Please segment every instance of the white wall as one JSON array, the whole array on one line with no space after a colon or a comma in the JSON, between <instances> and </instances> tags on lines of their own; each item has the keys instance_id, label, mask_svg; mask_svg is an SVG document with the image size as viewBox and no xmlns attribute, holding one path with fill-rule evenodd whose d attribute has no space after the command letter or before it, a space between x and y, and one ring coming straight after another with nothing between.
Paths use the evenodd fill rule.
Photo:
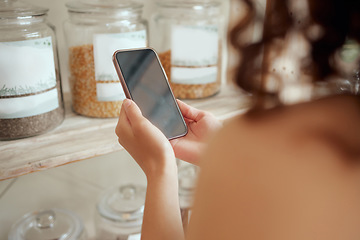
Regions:
<instances>
[{"instance_id":1,"label":"white wall","mask_svg":"<svg viewBox=\"0 0 360 240\"><path fill-rule=\"evenodd\" d=\"M67 68L67 48L65 42L63 28L63 22L68 18L67 9L65 6L66 1L67 2L71 0L21 0L38 6L49 8L48 19L56 28L57 37L60 62L61 73L63 88L64 92L68 92L69 88ZM150 16L155 9L155 0L137 0L144 3L144 18L148 20ZM226 19L228 19L229 11L229 0L217 0L222 2L223 6L223 13ZM226 59L226 55L224 58Z\"/></svg>"}]
</instances>

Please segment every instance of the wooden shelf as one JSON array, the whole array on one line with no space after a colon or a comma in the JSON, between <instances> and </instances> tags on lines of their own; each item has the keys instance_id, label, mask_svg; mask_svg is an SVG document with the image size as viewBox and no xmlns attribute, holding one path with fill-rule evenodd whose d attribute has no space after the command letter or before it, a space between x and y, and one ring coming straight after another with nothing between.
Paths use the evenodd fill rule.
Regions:
<instances>
[{"instance_id":1,"label":"wooden shelf","mask_svg":"<svg viewBox=\"0 0 360 240\"><path fill-rule=\"evenodd\" d=\"M71 110L71 102L69 93L64 95L66 116L64 122L57 128L47 133L37 136L24 139L0 142L0 180L3 180L16 177L30 173L55 167L82 160L122 150L123 149L118 143L114 130L118 120L115 118L106 119L102 118L90 118L79 115L75 113ZM209 111L223 121L244 111L248 105L248 98L241 94L234 86L228 85L224 85L218 95L209 98L197 100L188 100L186 102L197 108Z\"/></svg>"}]
</instances>

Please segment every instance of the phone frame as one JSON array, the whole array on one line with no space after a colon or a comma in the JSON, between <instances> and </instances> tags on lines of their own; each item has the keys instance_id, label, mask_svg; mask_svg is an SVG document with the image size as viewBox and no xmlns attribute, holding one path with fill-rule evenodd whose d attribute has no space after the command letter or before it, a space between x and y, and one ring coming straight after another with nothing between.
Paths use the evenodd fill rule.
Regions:
<instances>
[{"instance_id":1,"label":"phone frame","mask_svg":"<svg viewBox=\"0 0 360 240\"><path fill-rule=\"evenodd\" d=\"M185 136L188 132L188 128L175 98L173 92L169 83L169 81L165 71L157 53L153 48L149 47L143 47L145 48L124 49L115 51L112 57L112 60L119 78L121 84L126 97L127 98L133 100L133 99L129 90L127 86L123 75L116 57L117 54L123 52L128 52L146 50L151 50L155 55L164 76L166 80L166 83L173 99L176 107L181 117L183 123L185 127L185 132L179 135L174 136L170 138L167 139L170 140Z\"/></svg>"}]
</instances>

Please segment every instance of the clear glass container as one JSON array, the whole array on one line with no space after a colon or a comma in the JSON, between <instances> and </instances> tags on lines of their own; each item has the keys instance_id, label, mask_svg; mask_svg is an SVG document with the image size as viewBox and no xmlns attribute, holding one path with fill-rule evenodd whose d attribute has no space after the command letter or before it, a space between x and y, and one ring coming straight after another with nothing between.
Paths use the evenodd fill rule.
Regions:
<instances>
[{"instance_id":1,"label":"clear glass container","mask_svg":"<svg viewBox=\"0 0 360 240\"><path fill-rule=\"evenodd\" d=\"M222 19L220 12L221 3L210 1L193 1L157 1L158 10L152 17L150 23L150 44L158 53L176 98L189 99L196 99L211 96L219 92L221 84L222 46L221 38L223 29Z\"/></svg>"},{"instance_id":2,"label":"clear glass container","mask_svg":"<svg viewBox=\"0 0 360 240\"><path fill-rule=\"evenodd\" d=\"M322 97L327 95L338 94L343 94L360 95L360 67L359 63L360 59L360 44L356 41L351 39L347 39L343 45L334 55L334 64L339 74L339 76L328 81L324 82L315 82L313 92L313 97L316 98Z\"/></svg>"},{"instance_id":3,"label":"clear glass container","mask_svg":"<svg viewBox=\"0 0 360 240\"><path fill-rule=\"evenodd\" d=\"M101 195L97 204L97 212L95 221L96 223L96 233L97 239L116 240L140 240L141 234L141 229L143 217L146 189L144 186L131 184L127 184L112 188L107 190Z\"/></svg>"},{"instance_id":4,"label":"clear glass container","mask_svg":"<svg viewBox=\"0 0 360 240\"><path fill-rule=\"evenodd\" d=\"M339 92L344 92L356 95L360 95L360 67L359 63L360 57L360 44L356 41L351 39L347 39L339 52L339 58L342 60L339 62L337 62L337 66L341 69L342 75L346 78L341 81L340 79L337 83L337 87L336 87Z\"/></svg>"},{"instance_id":5,"label":"clear glass container","mask_svg":"<svg viewBox=\"0 0 360 240\"><path fill-rule=\"evenodd\" d=\"M143 4L134 1L114 0L80 0L67 3L69 18L64 24L64 30L69 52L69 79L72 96L72 106L74 111L85 116L96 117L118 117L122 102L125 98L120 82L112 61L112 55L116 50L138 48L147 46L147 23L142 18Z\"/></svg>"},{"instance_id":6,"label":"clear glass container","mask_svg":"<svg viewBox=\"0 0 360 240\"><path fill-rule=\"evenodd\" d=\"M25 215L15 223L13 224L8 236L8 240L52 240L56 239L67 240L85 240L87 237L87 235L82 222L80 218L75 214L68 210L55 208L53 209L44 210L32 212Z\"/></svg>"},{"instance_id":7,"label":"clear glass container","mask_svg":"<svg viewBox=\"0 0 360 240\"><path fill-rule=\"evenodd\" d=\"M184 231L186 231L189 221L190 221L191 211L193 204L194 196L196 185L198 174L198 167L197 167L193 165L187 165L179 168L178 179L179 177L179 198L180 208L182 220Z\"/></svg>"},{"instance_id":8,"label":"clear glass container","mask_svg":"<svg viewBox=\"0 0 360 240\"><path fill-rule=\"evenodd\" d=\"M28 137L43 133L58 126L64 120L64 109L58 60L56 40L54 29L48 23L46 18L48 9L35 6L16 0L0 0L0 71L1 75L0 82L0 140L7 140Z\"/></svg>"}]
</instances>

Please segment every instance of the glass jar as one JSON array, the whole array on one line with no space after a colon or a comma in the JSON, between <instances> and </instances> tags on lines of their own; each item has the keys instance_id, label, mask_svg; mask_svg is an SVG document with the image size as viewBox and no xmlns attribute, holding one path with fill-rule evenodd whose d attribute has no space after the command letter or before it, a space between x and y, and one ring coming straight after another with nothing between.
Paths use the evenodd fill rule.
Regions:
<instances>
[{"instance_id":1,"label":"glass jar","mask_svg":"<svg viewBox=\"0 0 360 240\"><path fill-rule=\"evenodd\" d=\"M32 212L25 215L15 223L12 226L8 236L8 240L52 240L56 239L71 240L85 240L87 235L82 222L80 218L75 214L68 210L55 208L53 209L44 210Z\"/></svg>"},{"instance_id":2,"label":"glass jar","mask_svg":"<svg viewBox=\"0 0 360 240\"><path fill-rule=\"evenodd\" d=\"M150 28L151 35L150 44L159 54L160 59L166 72L175 97L185 99L194 99L207 97L216 94L220 89L221 84L222 46L221 40L222 22L220 15L220 2L203 2L199 1L183 2L157 1L158 12L152 16Z\"/></svg>"},{"instance_id":3,"label":"glass jar","mask_svg":"<svg viewBox=\"0 0 360 240\"><path fill-rule=\"evenodd\" d=\"M186 165L186 166L179 168L178 179L179 177L179 201L183 227L184 231L186 231L189 221L190 221L191 211L193 204L193 200L195 192L195 188L198 174L198 167L197 167L193 165Z\"/></svg>"},{"instance_id":4,"label":"glass jar","mask_svg":"<svg viewBox=\"0 0 360 240\"><path fill-rule=\"evenodd\" d=\"M143 5L139 3L131 1L111 0L79 0L70 2L66 4L69 14L69 18L64 24L65 35L69 51L69 78L72 95L72 106L74 111L85 116L96 117L118 117L122 102L125 98L120 82L112 61L112 55L116 50L125 49L138 48L147 46L147 23L141 18Z\"/></svg>"},{"instance_id":5,"label":"glass jar","mask_svg":"<svg viewBox=\"0 0 360 240\"><path fill-rule=\"evenodd\" d=\"M110 188L101 195L97 204L96 225L96 233L97 239L118 240L140 240L141 234L141 229L144 209L146 188L140 185L126 184L119 187Z\"/></svg>"},{"instance_id":6,"label":"glass jar","mask_svg":"<svg viewBox=\"0 0 360 240\"><path fill-rule=\"evenodd\" d=\"M0 115L0 140L7 140L28 137L43 133L58 126L64 120L64 110L59 69L57 51L55 32L49 25L46 20L48 9L38 7L16 0L0 0Z\"/></svg>"},{"instance_id":7,"label":"glass jar","mask_svg":"<svg viewBox=\"0 0 360 240\"><path fill-rule=\"evenodd\" d=\"M341 61L336 63L341 70L342 74L344 77L343 81L340 80L337 84L337 88L339 92L344 92L356 95L360 95L360 68L359 64L360 56L360 44L356 41L351 39L347 39L342 47L339 52L340 59Z\"/></svg>"}]
</instances>

